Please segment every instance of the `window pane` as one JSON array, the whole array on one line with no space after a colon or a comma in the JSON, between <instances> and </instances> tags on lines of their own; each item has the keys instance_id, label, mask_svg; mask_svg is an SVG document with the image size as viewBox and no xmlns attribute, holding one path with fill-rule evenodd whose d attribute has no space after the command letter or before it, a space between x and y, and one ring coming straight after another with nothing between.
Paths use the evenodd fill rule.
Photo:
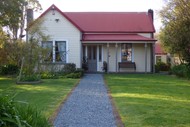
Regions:
<instances>
[{"instance_id":1,"label":"window pane","mask_svg":"<svg viewBox=\"0 0 190 127\"><path fill-rule=\"evenodd\" d=\"M121 45L121 50L122 62L127 62L132 61L132 44L128 44L126 43Z\"/></svg>"},{"instance_id":2,"label":"window pane","mask_svg":"<svg viewBox=\"0 0 190 127\"><path fill-rule=\"evenodd\" d=\"M52 62L53 58L53 51L52 53L53 49L53 42L51 41L45 41L47 42L43 41L42 44L42 48L43 48L47 49L46 53L47 51L47 54L44 59L45 62Z\"/></svg>"},{"instance_id":3,"label":"window pane","mask_svg":"<svg viewBox=\"0 0 190 127\"><path fill-rule=\"evenodd\" d=\"M58 62L62 62L66 63L66 42L64 41L56 41L55 44L55 56L56 60L54 61Z\"/></svg>"}]
</instances>

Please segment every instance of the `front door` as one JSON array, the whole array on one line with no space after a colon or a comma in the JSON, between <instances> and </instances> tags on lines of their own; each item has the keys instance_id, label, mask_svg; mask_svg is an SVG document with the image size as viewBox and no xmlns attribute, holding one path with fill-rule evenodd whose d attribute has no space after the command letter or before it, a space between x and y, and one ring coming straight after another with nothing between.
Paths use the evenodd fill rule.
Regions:
<instances>
[{"instance_id":1,"label":"front door","mask_svg":"<svg viewBox=\"0 0 190 127\"><path fill-rule=\"evenodd\" d=\"M97 46L92 45L94 46L89 45L87 49L88 49L87 53L88 63L88 71L91 72L96 72L97 70Z\"/></svg>"}]
</instances>

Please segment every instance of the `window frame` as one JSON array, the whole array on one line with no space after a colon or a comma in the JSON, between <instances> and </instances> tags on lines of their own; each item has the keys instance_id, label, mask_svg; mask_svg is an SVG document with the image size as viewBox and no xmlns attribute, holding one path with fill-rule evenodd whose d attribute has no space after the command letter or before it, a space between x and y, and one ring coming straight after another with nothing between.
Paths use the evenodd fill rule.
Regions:
<instances>
[{"instance_id":1,"label":"window frame","mask_svg":"<svg viewBox=\"0 0 190 127\"><path fill-rule=\"evenodd\" d=\"M43 45L43 43L50 42L52 43L52 49L49 51L51 51L50 56L51 56L51 60L50 61L46 60L40 61L43 63L52 63L53 59L53 41L49 40L47 41L43 41L39 42L42 44L40 44L42 48L44 48Z\"/></svg>"},{"instance_id":2,"label":"window frame","mask_svg":"<svg viewBox=\"0 0 190 127\"><path fill-rule=\"evenodd\" d=\"M121 52L120 50L121 56L121 62L133 62L133 50L134 52L132 43L121 43ZM123 46L124 44L132 46L129 48L131 48L130 55L131 55L130 58L132 60L123 60L122 56L123 58L123 53L122 52Z\"/></svg>"},{"instance_id":3,"label":"window frame","mask_svg":"<svg viewBox=\"0 0 190 127\"><path fill-rule=\"evenodd\" d=\"M156 64L160 62L162 62L162 56L160 55L156 55Z\"/></svg>"},{"instance_id":4,"label":"window frame","mask_svg":"<svg viewBox=\"0 0 190 127\"><path fill-rule=\"evenodd\" d=\"M49 61L45 62L47 61L43 61L43 63L68 63L68 41L66 40L49 40L47 41L41 41L41 47L43 47L43 42L52 42L52 57L51 55L52 59L53 60ZM65 54L66 58L65 62L63 61L56 61L56 42L65 42L66 47L65 45L66 50L65 48L66 56Z\"/></svg>"},{"instance_id":5,"label":"window frame","mask_svg":"<svg viewBox=\"0 0 190 127\"><path fill-rule=\"evenodd\" d=\"M54 63L67 63L67 42L65 41L57 41L56 39L54 46ZM55 44L58 42L64 42L65 43L65 58L66 56L65 61L56 61L57 53L64 52L64 51L56 51L56 48L59 48L55 46L59 46Z\"/></svg>"}]
</instances>

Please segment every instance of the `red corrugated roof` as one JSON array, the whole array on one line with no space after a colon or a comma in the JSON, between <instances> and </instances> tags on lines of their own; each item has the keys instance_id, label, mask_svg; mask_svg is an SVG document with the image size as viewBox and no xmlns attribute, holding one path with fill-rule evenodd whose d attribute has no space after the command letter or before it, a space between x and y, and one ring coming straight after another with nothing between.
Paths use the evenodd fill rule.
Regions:
<instances>
[{"instance_id":1,"label":"red corrugated roof","mask_svg":"<svg viewBox=\"0 0 190 127\"><path fill-rule=\"evenodd\" d=\"M155 41L155 39L149 38L136 34L83 34L82 41Z\"/></svg>"},{"instance_id":2,"label":"red corrugated roof","mask_svg":"<svg viewBox=\"0 0 190 127\"><path fill-rule=\"evenodd\" d=\"M155 45L155 54L157 55L161 55L168 54L164 52L161 46L160 42L156 42Z\"/></svg>"},{"instance_id":3,"label":"red corrugated roof","mask_svg":"<svg viewBox=\"0 0 190 127\"><path fill-rule=\"evenodd\" d=\"M151 15L148 14L148 12L63 12L54 5L53 5L47 9L40 17L41 17L47 13L49 10L50 12L53 6L54 8L54 9L58 11L82 32L97 32L120 33L136 33L134 32L141 33L149 33L155 32L155 30L152 22Z\"/></svg>"},{"instance_id":4,"label":"red corrugated roof","mask_svg":"<svg viewBox=\"0 0 190 127\"><path fill-rule=\"evenodd\" d=\"M85 32L125 32L129 33L138 32L153 32L155 31L153 25L153 24L151 21L151 17L145 12L102 12L66 12L68 13L63 13L70 19Z\"/></svg>"}]
</instances>

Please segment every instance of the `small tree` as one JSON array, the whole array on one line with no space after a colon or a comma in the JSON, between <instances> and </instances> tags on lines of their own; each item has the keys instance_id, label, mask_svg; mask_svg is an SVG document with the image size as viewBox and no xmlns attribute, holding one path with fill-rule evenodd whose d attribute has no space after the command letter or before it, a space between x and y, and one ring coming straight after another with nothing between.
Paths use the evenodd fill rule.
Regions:
<instances>
[{"instance_id":1,"label":"small tree","mask_svg":"<svg viewBox=\"0 0 190 127\"><path fill-rule=\"evenodd\" d=\"M39 21L35 21L35 23L30 27L28 32L29 34L29 39L27 43L26 42L23 48L23 52L21 68L20 73L18 79L18 81L26 80L27 81L31 81L38 80L40 79L39 75L41 71L40 62L41 62L46 58L48 50L47 49L43 49L40 44L41 41L46 41L49 37L42 32L42 28L40 24L44 21L42 20L37 20Z\"/></svg>"}]
</instances>

